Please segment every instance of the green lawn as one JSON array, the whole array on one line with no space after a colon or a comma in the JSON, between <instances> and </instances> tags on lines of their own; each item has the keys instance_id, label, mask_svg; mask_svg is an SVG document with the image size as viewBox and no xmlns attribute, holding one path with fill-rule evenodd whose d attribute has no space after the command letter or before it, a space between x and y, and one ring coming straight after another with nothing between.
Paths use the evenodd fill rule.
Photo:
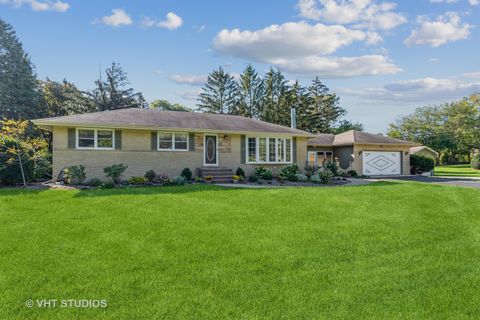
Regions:
<instances>
[{"instance_id":1,"label":"green lawn","mask_svg":"<svg viewBox=\"0 0 480 320\"><path fill-rule=\"evenodd\" d=\"M468 165L455 165L441 166L435 167L435 168L434 172L436 176L456 176L475 177L479 177L480 179L480 170L475 170L470 167L470 165L466 164Z\"/></svg>"},{"instance_id":2,"label":"green lawn","mask_svg":"<svg viewBox=\"0 0 480 320\"><path fill-rule=\"evenodd\" d=\"M80 191L25 191L0 188L0 319L335 319L354 318L403 319L438 318L463 319L480 317L480 190L402 182L380 182L368 186L331 188L223 189L212 186L200 186ZM107 299L107 308L26 308L26 299Z\"/></svg>"}]
</instances>

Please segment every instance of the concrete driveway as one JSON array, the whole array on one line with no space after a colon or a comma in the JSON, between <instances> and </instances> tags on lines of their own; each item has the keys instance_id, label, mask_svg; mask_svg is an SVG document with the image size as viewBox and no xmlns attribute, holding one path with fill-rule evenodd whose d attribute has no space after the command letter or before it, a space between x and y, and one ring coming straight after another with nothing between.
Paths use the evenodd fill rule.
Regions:
<instances>
[{"instance_id":1,"label":"concrete driveway","mask_svg":"<svg viewBox=\"0 0 480 320\"><path fill-rule=\"evenodd\" d=\"M465 187L480 188L480 179L471 178L467 177L435 177L437 176L432 177L418 176L400 176L398 177L387 177L381 179L390 180L397 180L412 181L428 183L432 183L444 185L459 186Z\"/></svg>"}]
</instances>

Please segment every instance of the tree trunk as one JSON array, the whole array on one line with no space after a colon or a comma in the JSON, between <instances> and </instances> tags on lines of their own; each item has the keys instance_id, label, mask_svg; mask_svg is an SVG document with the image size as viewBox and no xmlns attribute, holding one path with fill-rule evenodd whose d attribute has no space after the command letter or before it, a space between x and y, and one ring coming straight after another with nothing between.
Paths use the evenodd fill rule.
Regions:
<instances>
[{"instance_id":1,"label":"tree trunk","mask_svg":"<svg viewBox=\"0 0 480 320\"><path fill-rule=\"evenodd\" d=\"M19 163L21 171L23 183L24 186L26 186L25 174L24 173L23 165L21 157L21 151L19 147L18 140L16 142L17 152Z\"/></svg>"}]
</instances>

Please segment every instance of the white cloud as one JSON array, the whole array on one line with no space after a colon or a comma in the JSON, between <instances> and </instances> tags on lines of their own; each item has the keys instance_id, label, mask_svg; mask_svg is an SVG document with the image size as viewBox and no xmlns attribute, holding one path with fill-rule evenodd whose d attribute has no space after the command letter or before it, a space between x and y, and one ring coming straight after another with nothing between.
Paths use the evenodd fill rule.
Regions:
<instances>
[{"instance_id":1,"label":"white cloud","mask_svg":"<svg viewBox=\"0 0 480 320\"><path fill-rule=\"evenodd\" d=\"M134 22L133 21L129 15L122 9L113 9L112 11L112 15L102 17L101 22L106 25L117 27L123 25L130 25Z\"/></svg>"},{"instance_id":2,"label":"white cloud","mask_svg":"<svg viewBox=\"0 0 480 320\"><path fill-rule=\"evenodd\" d=\"M429 77L395 82L381 87L353 89L338 89L337 93L346 95L359 97L368 101L386 101L394 103L409 103L414 102L433 103L441 101L457 99L471 94L476 92L480 92L480 71L475 73L463 74L459 76L447 78L435 78Z\"/></svg>"},{"instance_id":3,"label":"white cloud","mask_svg":"<svg viewBox=\"0 0 480 320\"><path fill-rule=\"evenodd\" d=\"M183 23L183 22L182 18L172 12L169 12L166 16L166 20L160 21L147 17L142 20L142 26L147 28L154 27L165 28L170 30L174 30L180 27Z\"/></svg>"},{"instance_id":4,"label":"white cloud","mask_svg":"<svg viewBox=\"0 0 480 320\"><path fill-rule=\"evenodd\" d=\"M427 60L430 62L433 63L438 63L440 60L437 58L431 58Z\"/></svg>"},{"instance_id":5,"label":"white cloud","mask_svg":"<svg viewBox=\"0 0 480 320\"><path fill-rule=\"evenodd\" d=\"M359 28L363 28L387 30L392 29L408 21L402 14L395 12L396 4L391 2L383 2L377 3L372 0L300 0L297 5L300 12L300 16L309 19L339 24L356 24L355 26Z\"/></svg>"},{"instance_id":6,"label":"white cloud","mask_svg":"<svg viewBox=\"0 0 480 320\"><path fill-rule=\"evenodd\" d=\"M419 17L418 20L419 27L412 31L409 37L404 42L407 46L420 45L428 45L432 47L437 47L447 43L469 38L472 26L467 23L461 24L460 17L456 12L447 12L446 14L438 16L435 21L428 20L424 17Z\"/></svg>"},{"instance_id":7,"label":"white cloud","mask_svg":"<svg viewBox=\"0 0 480 320\"><path fill-rule=\"evenodd\" d=\"M201 92L202 94L202 89L200 88L195 88L193 89L183 90L177 91L177 94L181 97L186 100L197 100Z\"/></svg>"},{"instance_id":8,"label":"white cloud","mask_svg":"<svg viewBox=\"0 0 480 320\"><path fill-rule=\"evenodd\" d=\"M204 85L207 80L208 76L206 75L186 75L174 74L169 76L169 79L176 83L180 84L199 85Z\"/></svg>"},{"instance_id":9,"label":"white cloud","mask_svg":"<svg viewBox=\"0 0 480 320\"><path fill-rule=\"evenodd\" d=\"M223 30L218 33L214 40L213 46L218 53L263 63L271 64L289 72L303 74L314 74L329 77L346 77L368 75L388 74L400 71L385 55L368 55L357 57L325 57L325 55L332 54L341 48L351 44L356 41L361 41L367 44L374 44L383 40L376 32L366 32L359 30L354 30L338 25L327 26L319 23L312 25L304 22L288 23L280 25L273 25L257 31L240 31L239 29Z\"/></svg>"},{"instance_id":10,"label":"white cloud","mask_svg":"<svg viewBox=\"0 0 480 320\"><path fill-rule=\"evenodd\" d=\"M480 0L468 0L469 4L473 6L479 5L480 4Z\"/></svg>"},{"instance_id":11,"label":"white cloud","mask_svg":"<svg viewBox=\"0 0 480 320\"><path fill-rule=\"evenodd\" d=\"M458 2L458 0L430 0L431 3L445 3L450 4ZM472 0L474 1L476 0Z\"/></svg>"},{"instance_id":12,"label":"white cloud","mask_svg":"<svg viewBox=\"0 0 480 320\"><path fill-rule=\"evenodd\" d=\"M55 1L51 1L47 0L43 1L35 0L0 0L0 4L5 4L10 5L16 8L21 8L24 4L30 6L33 11L49 11L64 12L68 10L70 6L68 3L59 0Z\"/></svg>"},{"instance_id":13,"label":"white cloud","mask_svg":"<svg viewBox=\"0 0 480 320\"><path fill-rule=\"evenodd\" d=\"M214 47L218 52L234 56L256 60L266 60L281 57L301 57L307 55L329 54L334 52L338 49L357 41L364 41L367 37L366 33L359 30L351 30L341 26L328 26L321 24L310 25L304 22L288 23L280 25L273 25L257 31L241 31L237 29L228 30L228 29L221 30L216 36L214 40Z\"/></svg>"},{"instance_id":14,"label":"white cloud","mask_svg":"<svg viewBox=\"0 0 480 320\"><path fill-rule=\"evenodd\" d=\"M283 60L285 59L272 60L271 63L288 72L300 74L309 74L316 75L327 78L340 78L345 77L368 76L391 74L399 73L401 69L391 62L387 57L380 55L366 55L354 57L329 57L311 56L303 58Z\"/></svg>"}]
</instances>

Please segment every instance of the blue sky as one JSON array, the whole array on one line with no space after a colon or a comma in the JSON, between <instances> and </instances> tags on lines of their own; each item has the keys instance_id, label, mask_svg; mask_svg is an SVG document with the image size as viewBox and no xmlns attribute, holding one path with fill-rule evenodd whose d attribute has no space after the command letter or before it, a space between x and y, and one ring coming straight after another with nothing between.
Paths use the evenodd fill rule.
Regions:
<instances>
[{"instance_id":1,"label":"blue sky","mask_svg":"<svg viewBox=\"0 0 480 320\"><path fill-rule=\"evenodd\" d=\"M317 75L341 98L341 105L348 110L347 118L364 123L368 131L384 132L390 122L420 106L457 99L480 90L480 29L475 25L480 15L480 0L408 0L404 1L344 0L223 1L219 0L192 1L180 0L146 1L10 0L0 0L0 17L13 25L26 50L30 55L40 79L60 80L64 78L75 83L82 89L91 89L100 69L115 61L119 62L128 73L131 84L135 89L143 92L147 100L166 99L193 107L202 82L212 69L222 66L233 74L238 74L250 62L262 75L271 65L285 71L288 79L297 79L306 84Z\"/></svg>"}]
</instances>

